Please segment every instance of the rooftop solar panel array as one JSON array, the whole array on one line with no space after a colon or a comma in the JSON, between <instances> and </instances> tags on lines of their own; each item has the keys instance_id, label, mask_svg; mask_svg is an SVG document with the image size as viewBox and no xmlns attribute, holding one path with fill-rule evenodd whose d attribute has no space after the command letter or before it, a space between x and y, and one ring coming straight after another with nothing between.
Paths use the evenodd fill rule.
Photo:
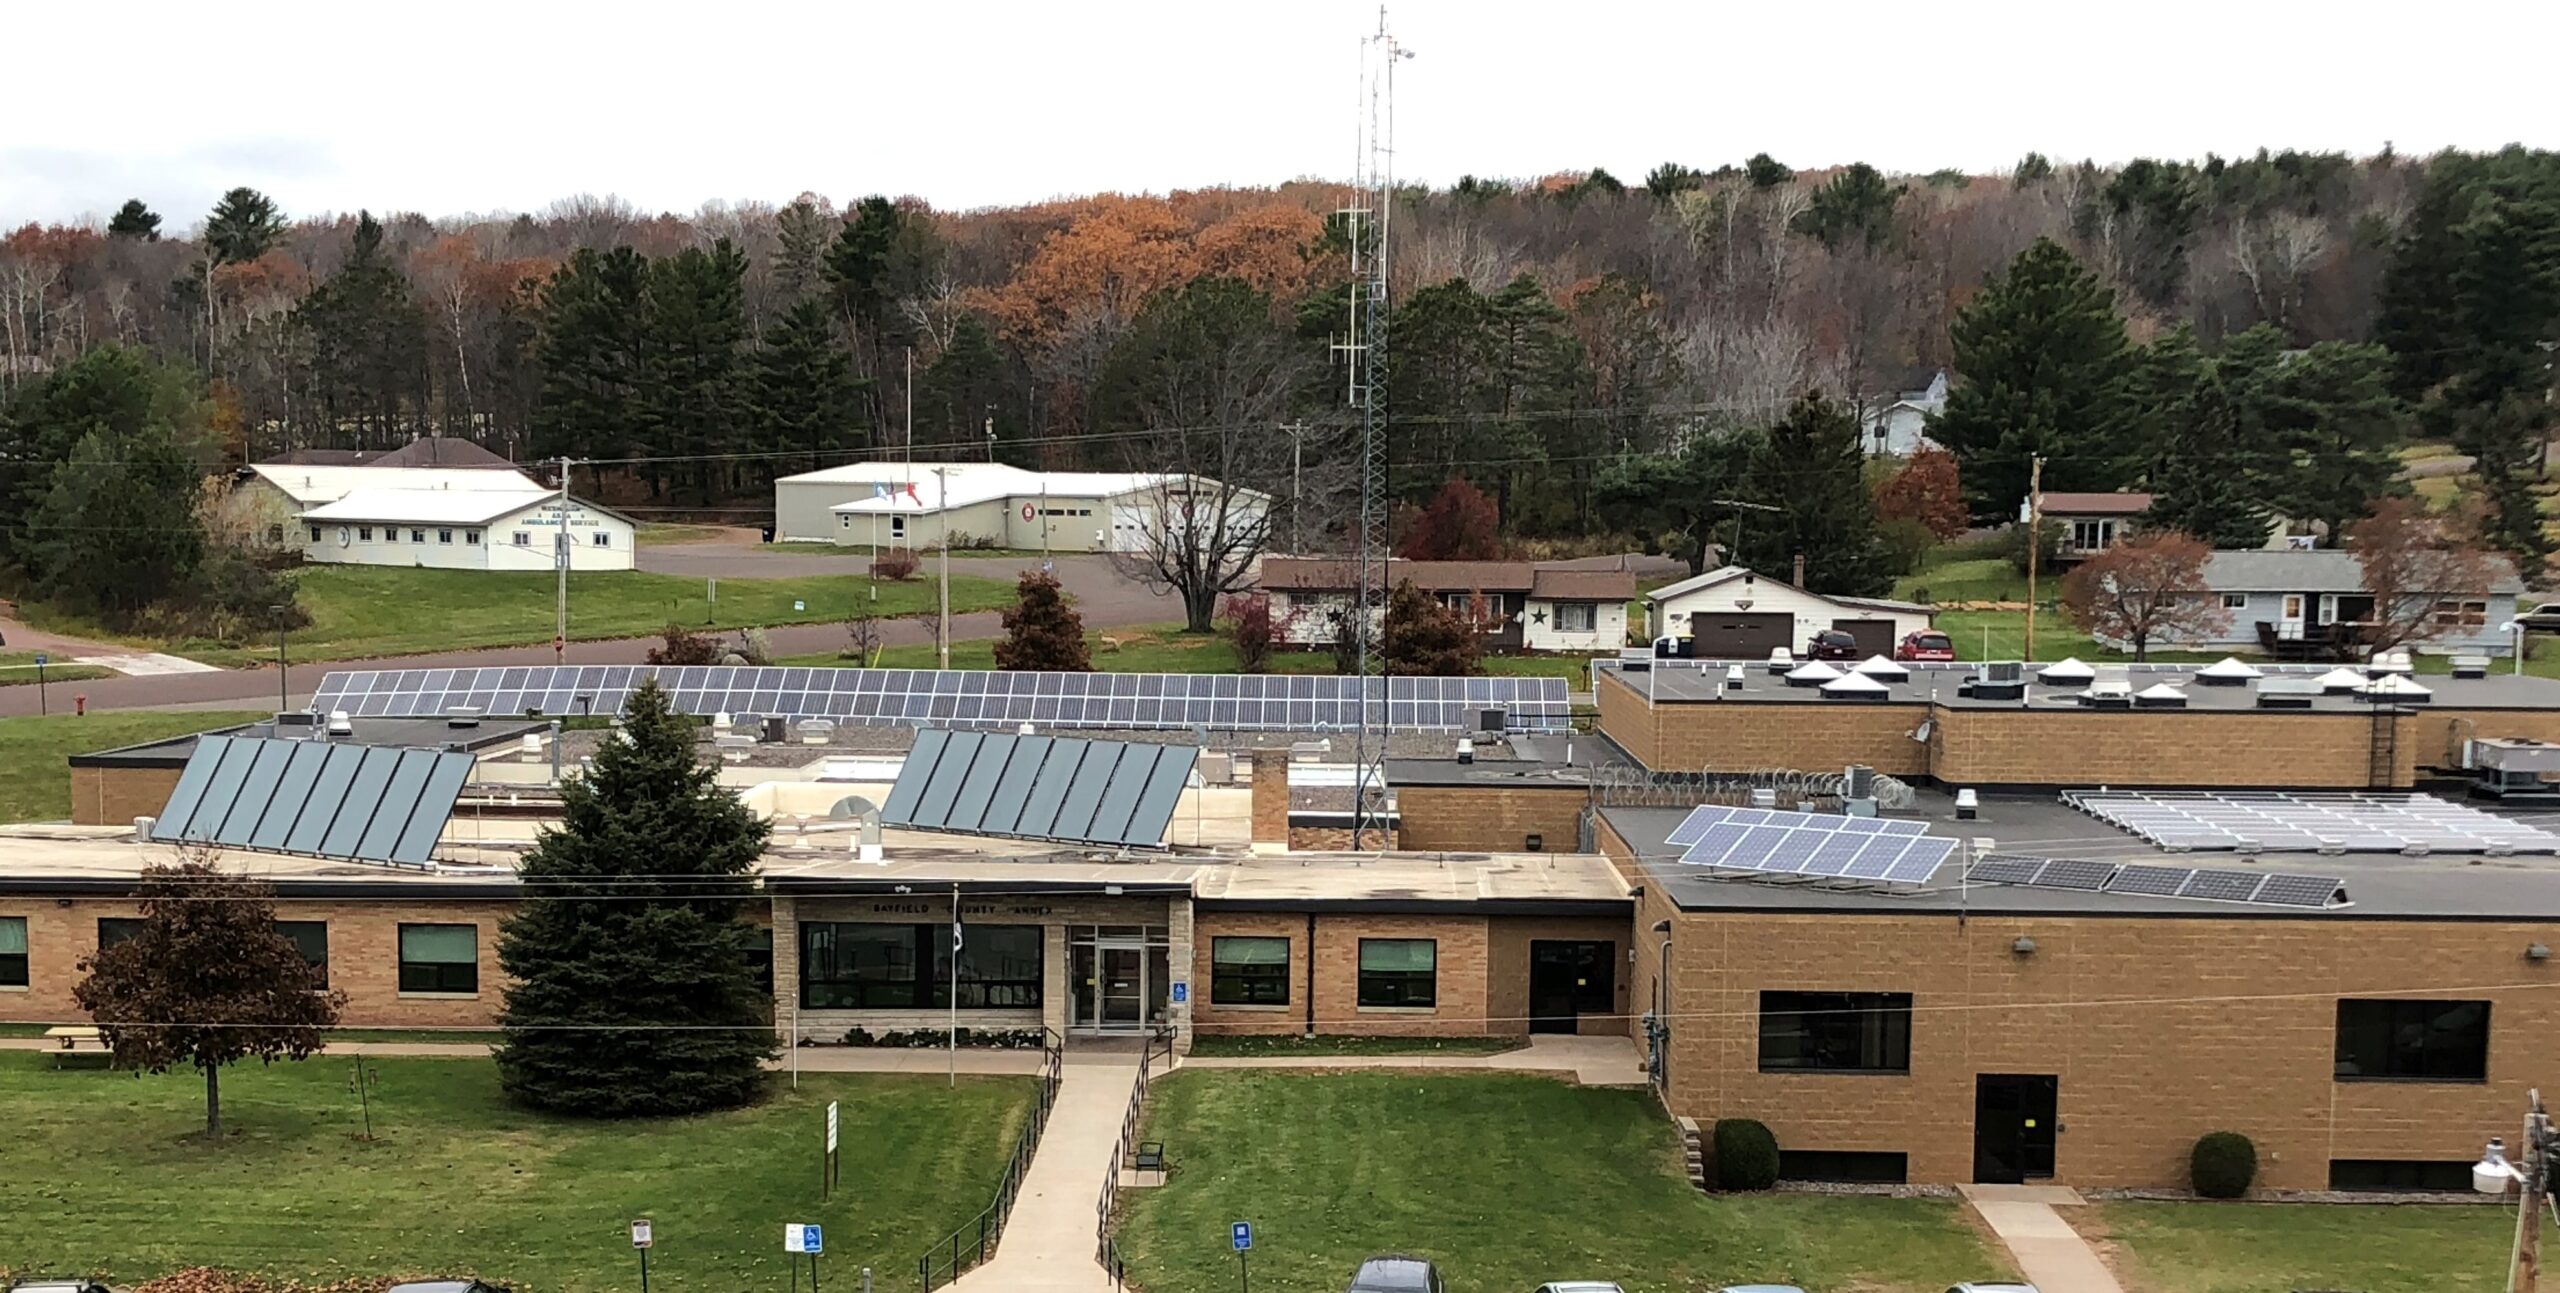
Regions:
<instances>
[{"instance_id":1,"label":"rooftop solar panel array","mask_svg":"<svg viewBox=\"0 0 2560 1293\"><path fill-rule=\"evenodd\" d=\"M151 832L152 840L306 854L388 864L426 865L475 761L467 752L212 735L200 738Z\"/></svg>"},{"instance_id":2,"label":"rooftop solar panel array","mask_svg":"<svg viewBox=\"0 0 2560 1293\"><path fill-rule=\"evenodd\" d=\"M2062 798L2098 819L2168 850L2189 850L2495 853L2560 853L2560 836L2511 819L2422 794L2363 792L2332 793L2072 791Z\"/></svg>"},{"instance_id":3,"label":"rooftop solar panel array","mask_svg":"<svg viewBox=\"0 0 2560 1293\"><path fill-rule=\"evenodd\" d=\"M881 811L884 824L956 833L1010 836L1112 846L1159 847L1198 755L1195 747L928 728L920 732Z\"/></svg>"},{"instance_id":4,"label":"rooftop solar panel array","mask_svg":"<svg viewBox=\"0 0 2560 1293\"><path fill-rule=\"evenodd\" d=\"M1980 858L1966 870L1966 882L2146 897L2163 897L2319 909L2348 905L2343 879L2332 876L2205 869L1995 854Z\"/></svg>"},{"instance_id":5,"label":"rooftop solar panel array","mask_svg":"<svg viewBox=\"0 0 2560 1293\"><path fill-rule=\"evenodd\" d=\"M1666 839L1684 847L1681 864L1725 870L1901 884L1925 884L1955 847L1955 840L1925 835L1925 822L1707 805L1696 808Z\"/></svg>"},{"instance_id":6,"label":"rooftop solar panel array","mask_svg":"<svg viewBox=\"0 0 2560 1293\"><path fill-rule=\"evenodd\" d=\"M862 725L1017 726L1144 730L1340 730L1358 725L1363 697L1373 706L1384 688L1387 726L1402 731L1471 731L1486 710L1501 710L1508 730L1555 734L1571 729L1566 683L1562 678L1263 676L717 666L615 665L333 672L323 677L312 707L361 717L435 717L457 708L492 714L580 715L618 712L632 689L654 675L682 713L820 717Z\"/></svg>"}]
</instances>

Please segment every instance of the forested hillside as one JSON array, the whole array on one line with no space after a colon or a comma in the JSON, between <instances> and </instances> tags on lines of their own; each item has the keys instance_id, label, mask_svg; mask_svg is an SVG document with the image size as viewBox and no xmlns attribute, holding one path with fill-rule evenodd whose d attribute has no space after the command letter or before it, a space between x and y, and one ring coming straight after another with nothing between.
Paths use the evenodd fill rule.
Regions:
<instances>
[{"instance_id":1,"label":"forested hillside","mask_svg":"<svg viewBox=\"0 0 2560 1293\"><path fill-rule=\"evenodd\" d=\"M2100 167L2025 159L2011 175L1885 176L1864 165L1798 174L1765 155L1708 172L1666 163L1638 184L1595 173L1401 192L1394 215L1391 380L1397 493L1418 501L1455 474L1474 478L1521 537L1621 533L1692 554L1732 493L1811 494L1855 456L1775 457L1765 435L1807 391L1828 396L1805 416L1830 427L1949 368L1957 386L1943 429L1977 516L2013 511L2031 457L2046 456L2049 489L2146 485L2184 497L2199 524L2233 506L2332 521L2357 515L2411 440L2445 440L2474 455L2499 542L2535 554L2552 341L2560 336L2560 160L2515 149L2495 156L2280 155ZM585 196L527 215L308 215L245 188L202 217L128 202L104 228L24 226L0 240L0 382L17 389L110 342L204 374L229 456L257 459L287 448L389 446L426 432L468 436L518 456L623 461L628 490L661 507L756 499L774 473L900 444L911 406L918 453L1099 469L1168 464L1168 429L1301 430L1310 464L1348 424L1331 350L1349 301L1340 187L1307 182L1148 197L1100 196L954 214L908 199L817 197L655 215ZM1221 462L1230 470L1286 471L1286 451Z\"/></svg>"}]
</instances>

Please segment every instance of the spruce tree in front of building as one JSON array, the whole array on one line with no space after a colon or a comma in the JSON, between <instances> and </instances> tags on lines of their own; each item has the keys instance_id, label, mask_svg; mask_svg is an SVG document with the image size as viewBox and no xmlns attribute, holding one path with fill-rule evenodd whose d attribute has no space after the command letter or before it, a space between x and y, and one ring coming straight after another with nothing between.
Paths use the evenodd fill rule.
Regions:
<instances>
[{"instance_id":1,"label":"spruce tree in front of building","mask_svg":"<svg viewBox=\"0 0 2560 1293\"><path fill-rule=\"evenodd\" d=\"M500 931L499 960L510 978L502 1018L506 1038L497 1053L503 1087L520 1104L560 1112L605 1118L681 1114L748 1104L763 1090L765 1061L775 1055L770 999L747 960L752 927L743 919L767 828L696 759L694 728L652 681L631 693L619 732L601 744L588 771L565 780L563 825L544 834L519 868L526 898Z\"/></svg>"}]
</instances>

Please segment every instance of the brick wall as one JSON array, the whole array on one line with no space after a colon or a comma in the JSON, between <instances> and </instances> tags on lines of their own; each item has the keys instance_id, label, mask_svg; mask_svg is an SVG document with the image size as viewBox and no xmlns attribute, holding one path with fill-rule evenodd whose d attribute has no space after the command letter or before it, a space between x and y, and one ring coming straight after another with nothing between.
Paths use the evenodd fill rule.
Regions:
<instances>
[{"instance_id":1,"label":"brick wall","mask_svg":"<svg viewBox=\"0 0 2560 1293\"><path fill-rule=\"evenodd\" d=\"M1289 835L1288 810L1287 764L1285 751L1260 751L1252 755L1250 791L1251 840L1255 843L1286 844Z\"/></svg>"},{"instance_id":2,"label":"brick wall","mask_svg":"<svg viewBox=\"0 0 2560 1293\"><path fill-rule=\"evenodd\" d=\"M1926 774L1927 749L1908 736L1928 715L1926 706L1838 701L1715 701L1659 702L1649 707L1639 686L1613 673L1603 673L1597 688L1601 730L1649 766L1660 770L1754 771L1775 768L1830 770L1862 762L1899 777ZM1781 685L1764 674L1754 674L1749 685L1760 690Z\"/></svg>"},{"instance_id":3,"label":"brick wall","mask_svg":"<svg viewBox=\"0 0 2560 1293\"><path fill-rule=\"evenodd\" d=\"M1657 743L1656 716L1648 706L1643 692L1629 683L1616 670L1594 671L1594 688L1599 730L1648 767L1662 768Z\"/></svg>"},{"instance_id":4,"label":"brick wall","mask_svg":"<svg viewBox=\"0 0 2560 1293\"><path fill-rule=\"evenodd\" d=\"M1287 847L1293 851L1351 851L1354 847L1354 831L1348 826L1292 826L1287 829ZM1391 850L1401 847L1396 827L1378 826L1364 832L1359 847L1364 851Z\"/></svg>"},{"instance_id":5,"label":"brick wall","mask_svg":"<svg viewBox=\"0 0 2560 1293\"><path fill-rule=\"evenodd\" d=\"M1407 849L1445 851L1526 851L1530 834L1539 836L1543 851L1572 852L1578 845L1580 816L1590 796L1582 786L1534 785L1498 787L1406 785L1398 788L1400 846Z\"/></svg>"},{"instance_id":6,"label":"brick wall","mask_svg":"<svg viewBox=\"0 0 2560 1293\"><path fill-rule=\"evenodd\" d=\"M1188 900L1135 894L1127 897L1065 898L968 897L962 903L963 923L1044 926L1041 1006L1017 1010L963 1010L957 1020L962 1027L1067 1029L1076 990L1072 969L1072 936L1079 925L1163 926L1168 930L1167 969L1177 979L1190 959L1183 942L1189 935ZM947 893L843 898L774 897L771 905L774 934L774 972L778 1022L788 1033L796 1016L799 1035L831 1043L856 1026L875 1031L945 1027L952 1017L947 1009L897 1010L799 1010L801 923L832 922L947 925L952 915ZM1167 1018L1180 1029L1186 1015L1168 999Z\"/></svg>"},{"instance_id":7,"label":"brick wall","mask_svg":"<svg viewBox=\"0 0 2560 1293\"><path fill-rule=\"evenodd\" d=\"M495 1024L506 984L497 959L498 924L514 905L498 901L376 902L352 903L287 900L277 903L280 919L327 921L330 987L348 993L340 1022L349 1027L467 1027ZM98 919L139 916L139 906L128 900L74 899L65 907L50 899L0 897L0 916L22 916L28 919L30 959L29 991L0 991L0 1021L58 1022L85 1018L70 995L81 975L76 962L95 951ZM478 992L466 997L423 996L398 992L397 929L401 923L472 924L478 928Z\"/></svg>"},{"instance_id":8,"label":"brick wall","mask_svg":"<svg viewBox=\"0 0 2560 1293\"><path fill-rule=\"evenodd\" d=\"M71 769L72 822L87 825L129 825L138 816L155 816L162 811L182 772L179 768L122 767L76 767Z\"/></svg>"},{"instance_id":9,"label":"brick wall","mask_svg":"<svg viewBox=\"0 0 2560 1293\"><path fill-rule=\"evenodd\" d=\"M1610 943L1607 968L1613 987L1610 1014L1580 1016L1575 1030L1582 1035L1627 1035L1630 1031L1631 971L1628 954L1633 933L1627 917L1565 918L1539 917L1498 917L1488 919L1487 995L1489 1020L1486 1032L1499 1035L1524 1035L1529 1033L1531 944L1541 940L1576 940Z\"/></svg>"},{"instance_id":10,"label":"brick wall","mask_svg":"<svg viewBox=\"0 0 2560 1293\"><path fill-rule=\"evenodd\" d=\"M1238 913L1203 911L1196 914L1194 925L1194 954L1191 975L1194 996L1192 1024L1203 1035L1293 1035L1307 1031L1311 1000L1307 980L1308 916L1291 913ZM1281 1006L1217 1006L1212 999L1214 939L1239 936L1288 938L1290 947L1288 1003Z\"/></svg>"},{"instance_id":11,"label":"brick wall","mask_svg":"<svg viewBox=\"0 0 2560 1293\"><path fill-rule=\"evenodd\" d=\"M2560 940L2560 923L2425 922L2342 919L2121 918L1677 913L1652 893L1639 900L1638 929L1673 920L1671 1109L1702 1121L1743 1116L1767 1122L1784 1148L1905 1151L1913 1182L1954 1183L1972 1180L1974 1078L1987 1072L2058 1076L2057 1182L2077 1186L2185 1186L2192 1142L2207 1131L2238 1130L2257 1143L2265 1188L2322 1189L2331 1157L2470 1161L2560 1058L2560 965L2525 958L2527 944ZM2336 1001L2341 997L2427 994L2492 1002L2488 1080L2484 1083L2337 1082L2334 1077ZM1757 1061L1758 994L1764 990L1911 992L1914 1002L1909 1075L1760 1073ZM1639 1002L1650 1000L1656 935L1644 934L1631 985ZM1602 847L1625 864L1626 844L1603 825ZM2020 936L2035 941L2031 956L2011 950Z\"/></svg>"},{"instance_id":12,"label":"brick wall","mask_svg":"<svg viewBox=\"0 0 2560 1293\"><path fill-rule=\"evenodd\" d=\"M1319 1033L1367 1035L1471 1036L1486 1032L1488 951L1486 921L1476 916L1325 916L1318 918L1316 937L1317 977L1315 994L1316 1028ZM1426 1009L1361 1007L1357 1003L1359 941L1364 938L1427 938L1437 940L1435 1006Z\"/></svg>"}]
</instances>

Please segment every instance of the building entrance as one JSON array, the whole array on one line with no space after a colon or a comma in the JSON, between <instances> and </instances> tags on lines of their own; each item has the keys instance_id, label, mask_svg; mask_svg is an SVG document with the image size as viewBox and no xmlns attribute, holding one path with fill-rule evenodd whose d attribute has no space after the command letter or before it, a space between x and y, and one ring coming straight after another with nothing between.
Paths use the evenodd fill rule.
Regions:
<instances>
[{"instance_id":1,"label":"building entrance","mask_svg":"<svg viewBox=\"0 0 2560 1293\"><path fill-rule=\"evenodd\" d=\"M1976 1150L1973 1179L1978 1183L2021 1183L2028 1180L2051 1178L2054 1174L2058 1077L2051 1075L1978 1074L1975 1119Z\"/></svg>"}]
</instances>

